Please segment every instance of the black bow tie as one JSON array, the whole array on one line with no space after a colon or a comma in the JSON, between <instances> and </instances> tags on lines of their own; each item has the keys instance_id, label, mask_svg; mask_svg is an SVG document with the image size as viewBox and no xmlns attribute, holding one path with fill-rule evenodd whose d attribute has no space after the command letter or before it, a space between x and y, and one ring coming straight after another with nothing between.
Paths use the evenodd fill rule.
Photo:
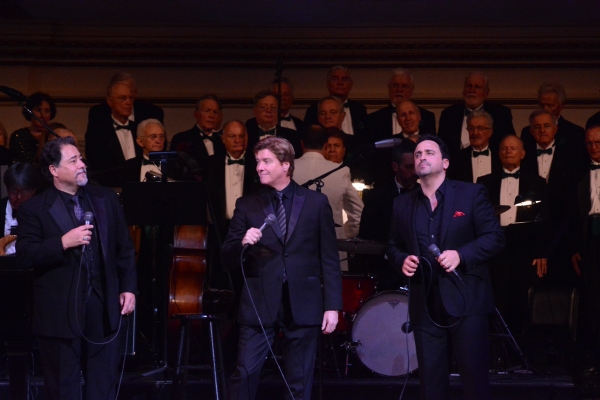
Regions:
<instances>
[{"instance_id":1,"label":"black bow tie","mask_svg":"<svg viewBox=\"0 0 600 400\"><path fill-rule=\"evenodd\" d=\"M475 158L481 155L482 156L489 156L489 149L485 149L487 150L479 151L473 150L472 152L473 158Z\"/></svg>"},{"instance_id":2,"label":"black bow tie","mask_svg":"<svg viewBox=\"0 0 600 400\"><path fill-rule=\"evenodd\" d=\"M267 135L276 136L276 130L274 127L273 129L266 131L262 130L262 133L259 135L262 136Z\"/></svg>"},{"instance_id":3,"label":"black bow tie","mask_svg":"<svg viewBox=\"0 0 600 400\"><path fill-rule=\"evenodd\" d=\"M544 154L552 155L553 151L552 147L550 147L546 149L537 149L536 152L537 156Z\"/></svg>"},{"instance_id":4,"label":"black bow tie","mask_svg":"<svg viewBox=\"0 0 600 400\"><path fill-rule=\"evenodd\" d=\"M131 127L128 123L128 125L123 125L115 124L115 131L123 130L127 130L132 131Z\"/></svg>"},{"instance_id":5,"label":"black bow tie","mask_svg":"<svg viewBox=\"0 0 600 400\"><path fill-rule=\"evenodd\" d=\"M152 165L156 166L156 164L152 161L145 158L142 158L142 165Z\"/></svg>"},{"instance_id":6,"label":"black bow tie","mask_svg":"<svg viewBox=\"0 0 600 400\"><path fill-rule=\"evenodd\" d=\"M508 178L512 178L519 179L520 175L520 170L514 173L508 173L504 171L502 173L502 179Z\"/></svg>"},{"instance_id":7,"label":"black bow tie","mask_svg":"<svg viewBox=\"0 0 600 400\"><path fill-rule=\"evenodd\" d=\"M593 170L591 171L595 170L600 169L600 164L591 164L590 166L590 170Z\"/></svg>"},{"instance_id":8,"label":"black bow tie","mask_svg":"<svg viewBox=\"0 0 600 400\"><path fill-rule=\"evenodd\" d=\"M236 160L229 158L227 158L227 165L237 164L241 165L245 165L245 160L246 159L242 158Z\"/></svg>"},{"instance_id":9,"label":"black bow tie","mask_svg":"<svg viewBox=\"0 0 600 400\"><path fill-rule=\"evenodd\" d=\"M289 115L285 117L281 117L281 121L292 121L292 117L293 116Z\"/></svg>"},{"instance_id":10,"label":"black bow tie","mask_svg":"<svg viewBox=\"0 0 600 400\"><path fill-rule=\"evenodd\" d=\"M469 114L473 112L473 111L466 108L464 110L464 115L465 117L469 115Z\"/></svg>"},{"instance_id":11,"label":"black bow tie","mask_svg":"<svg viewBox=\"0 0 600 400\"><path fill-rule=\"evenodd\" d=\"M344 108L349 108L349 103L348 102L344 102L343 104Z\"/></svg>"}]
</instances>

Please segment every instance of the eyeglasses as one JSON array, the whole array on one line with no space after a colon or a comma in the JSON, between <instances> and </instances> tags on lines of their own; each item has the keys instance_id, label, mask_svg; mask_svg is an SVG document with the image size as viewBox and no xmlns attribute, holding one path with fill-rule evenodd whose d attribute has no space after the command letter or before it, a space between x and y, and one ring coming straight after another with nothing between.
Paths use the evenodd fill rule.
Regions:
<instances>
[{"instance_id":1,"label":"eyeglasses","mask_svg":"<svg viewBox=\"0 0 600 400\"><path fill-rule=\"evenodd\" d=\"M480 132L484 132L488 130L490 130L493 128L481 126L473 127L471 126L466 128L469 133Z\"/></svg>"},{"instance_id":2,"label":"eyeglasses","mask_svg":"<svg viewBox=\"0 0 600 400\"><path fill-rule=\"evenodd\" d=\"M600 141L592 141L590 142L585 142L585 146L589 148L596 147L600 148Z\"/></svg>"},{"instance_id":3,"label":"eyeglasses","mask_svg":"<svg viewBox=\"0 0 600 400\"><path fill-rule=\"evenodd\" d=\"M264 105L257 108L262 112L275 111L277 110L277 106L275 105Z\"/></svg>"}]
</instances>

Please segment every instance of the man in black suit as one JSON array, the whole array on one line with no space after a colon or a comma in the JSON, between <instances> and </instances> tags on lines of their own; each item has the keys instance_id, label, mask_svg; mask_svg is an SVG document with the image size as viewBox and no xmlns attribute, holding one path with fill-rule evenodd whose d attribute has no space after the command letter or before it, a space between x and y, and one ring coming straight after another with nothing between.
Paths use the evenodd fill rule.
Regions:
<instances>
[{"instance_id":1,"label":"man in black suit","mask_svg":"<svg viewBox=\"0 0 600 400\"><path fill-rule=\"evenodd\" d=\"M585 132L583 128L565 119L561 114L566 102L566 95L563 85L556 83L543 83L538 90L538 99L539 109L543 109L551 114L557 126L557 130L555 138L556 142L564 142L569 150L569 157L573 163L577 164L583 169L587 169L588 154L584 145L585 137ZM536 143L530 131L530 126L528 125L522 129L520 137L524 144L526 152L533 153L536 149Z\"/></svg>"},{"instance_id":2,"label":"man in black suit","mask_svg":"<svg viewBox=\"0 0 600 400\"><path fill-rule=\"evenodd\" d=\"M490 114L482 110L472 111L467 118L467 129L469 136L469 146L460 150L457 157L450 166L448 172L448 176L452 179L475 183L479 177L492 173L501 169L500 161L496 153L490 150L489 145L490 138L493 133L493 119Z\"/></svg>"},{"instance_id":3,"label":"man in black suit","mask_svg":"<svg viewBox=\"0 0 600 400\"><path fill-rule=\"evenodd\" d=\"M35 281L33 321L32 333L38 336L45 381L46 399L81 399L81 370L85 371L85 396L86 400L115 398L122 347L128 321L122 317L134 311L137 278L134 262L134 250L123 213L116 196L111 190L87 184L86 166L72 139L68 137L47 142L41 154L42 173L54 184L41 194L32 198L20 207L18 219L17 260L23 268L34 268ZM93 212L93 223L82 225L84 212Z\"/></svg>"},{"instance_id":4,"label":"man in black suit","mask_svg":"<svg viewBox=\"0 0 600 400\"><path fill-rule=\"evenodd\" d=\"M270 136L275 136L284 138L292 143L295 153L295 157L298 158L302 155L301 142L301 133L278 125L277 112L277 98L273 91L264 90L257 93L254 98L254 103L253 112L255 117L246 121L246 127L248 135L248 148L253 148L255 144L264 138Z\"/></svg>"},{"instance_id":5,"label":"man in black suit","mask_svg":"<svg viewBox=\"0 0 600 400\"><path fill-rule=\"evenodd\" d=\"M286 77L281 77L281 90L279 107L280 119L280 126L286 128L300 132L302 132L305 126L303 120L291 114L290 111L294 98L294 86L291 80ZM279 94L279 83L276 77L271 83L270 87L271 91L277 95Z\"/></svg>"},{"instance_id":6,"label":"man in black suit","mask_svg":"<svg viewBox=\"0 0 600 400\"><path fill-rule=\"evenodd\" d=\"M242 295L239 314L240 336L236 368L231 378L228 394L229 399L254 399L262 366L268 353L268 345L263 330L271 344L280 327L283 332L283 346L284 374L292 395L296 399L310 399L315 355L319 330L326 334L333 332L338 322L338 311L342 308L341 277L332 212L326 195L299 186L292 179L294 167L293 149L289 141L276 137L263 138L255 147L254 152L257 162L257 171L264 188L256 194L238 199L222 252L222 262L226 269L240 268L240 257L244 247L248 247L243 268L247 280ZM270 214L276 215L277 221L262 232L258 229ZM292 398L286 393L285 399Z\"/></svg>"},{"instance_id":7,"label":"man in black suit","mask_svg":"<svg viewBox=\"0 0 600 400\"><path fill-rule=\"evenodd\" d=\"M164 127L160 121L153 119L148 119L143 121L138 125L136 141L136 145L142 149L142 155L126 161L122 182L142 182L146 181L146 172L152 172L159 176L161 175L160 163L157 161L150 161L149 156L149 152L165 151L166 135Z\"/></svg>"},{"instance_id":8,"label":"man in black suit","mask_svg":"<svg viewBox=\"0 0 600 400\"><path fill-rule=\"evenodd\" d=\"M459 150L469 146L468 132L466 129L466 117L473 111L481 109L487 112L492 116L494 123L493 131L494 133L490 139L490 148L493 152L497 152L500 141L506 135L515 133L512 121L512 114L510 109L504 106L488 102L487 99L490 91L488 78L484 73L477 71L469 74L465 79L463 91L464 102L450 106L443 110L440 117L438 134L448 146L452 159L455 160Z\"/></svg>"},{"instance_id":9,"label":"man in black suit","mask_svg":"<svg viewBox=\"0 0 600 400\"><path fill-rule=\"evenodd\" d=\"M548 242L545 227L548 205L547 185L544 179L532 171L520 168L525 152L522 141L514 135L508 135L501 141L499 155L502 168L476 180L487 188L493 206L506 205L512 208L500 215L500 223L504 230L507 242L503 251L490 262L496 306L513 332L522 332L527 314L527 292L534 276L543 277L547 269ZM533 204L515 206L515 202L522 204L529 201Z\"/></svg>"},{"instance_id":10,"label":"man in black suit","mask_svg":"<svg viewBox=\"0 0 600 400\"><path fill-rule=\"evenodd\" d=\"M170 151L180 151L191 155L201 168L205 168L209 158L215 155L219 156L224 155L224 150L220 136L222 135L219 129L222 118L222 107L219 98L214 95L208 94L203 96L197 101L193 116L196 120L196 125L190 129L176 134L172 139L170 147Z\"/></svg>"},{"instance_id":11,"label":"man in black suit","mask_svg":"<svg viewBox=\"0 0 600 400\"><path fill-rule=\"evenodd\" d=\"M348 135L354 135L362 141L368 140L366 128L366 120L367 114L365 106L359 102L348 99L348 97L353 85L352 75L350 71L346 66L338 65L333 67L329 70L326 78L326 82L329 95L339 99L345 109L345 114L340 128ZM309 126L319 123L318 118L318 109L319 103L314 103L307 109L304 120L305 124Z\"/></svg>"},{"instance_id":12,"label":"man in black suit","mask_svg":"<svg viewBox=\"0 0 600 400\"><path fill-rule=\"evenodd\" d=\"M164 114L162 109L150 103L136 100L137 88L131 75L124 73L119 73L112 78L107 88L107 97L106 102L92 107L89 112L87 130L85 136L85 152L90 171L90 176L104 186L115 186L122 168L126 160L133 158L141 153L136 153L135 141L137 124L145 119L154 118L163 122Z\"/></svg>"},{"instance_id":13,"label":"man in black suit","mask_svg":"<svg viewBox=\"0 0 600 400\"><path fill-rule=\"evenodd\" d=\"M386 253L393 268L411 278L417 272L417 279L410 279L410 325L414 328L421 386L421 398L426 399L444 399L448 397L449 382L448 365L448 342L451 341L456 358L466 399L491 400L488 377L489 361L488 314L494 310L493 296L487 262L504 247L504 236L483 186L445 179L449 162L448 149L438 136L426 135L419 138L415 152L416 173L420 178L421 188L395 198L390 237ZM427 248L436 244L442 252L436 258Z\"/></svg>"},{"instance_id":14,"label":"man in black suit","mask_svg":"<svg viewBox=\"0 0 600 400\"><path fill-rule=\"evenodd\" d=\"M600 309L600 246L600 124L589 126L586 130L586 137L585 142L591 161L587 172L577 184L575 200L570 209L573 222L570 245L573 266L580 278L581 285L580 318L578 332L578 341L589 360L585 360L597 371L599 367L600 351L600 321L598 317Z\"/></svg>"},{"instance_id":15,"label":"man in black suit","mask_svg":"<svg viewBox=\"0 0 600 400\"><path fill-rule=\"evenodd\" d=\"M548 256L548 270L546 281L564 286L573 286L577 278L573 270L569 267L570 255L567 246L567 234L570 222L567 213L567 207L571 200L569 196L572 191L573 184L579 180L584 172L579 162L573 162L566 142L556 140L557 126L551 114L544 110L539 109L532 112L529 119L530 123L530 131L535 141L535 149L526 153L522 163L523 169L534 171L547 181L548 188L549 218L548 223L550 247L553 251Z\"/></svg>"},{"instance_id":16,"label":"man in black suit","mask_svg":"<svg viewBox=\"0 0 600 400\"><path fill-rule=\"evenodd\" d=\"M390 101L389 105L368 115L366 124L369 132L371 142L390 138L398 134L402 133L402 128L399 124L396 117L396 107L402 102L411 100L414 89L414 78L412 74L408 69L399 68L394 70L388 84L388 92ZM420 107L418 107L421 118L418 130L423 134L436 134L435 116L432 112Z\"/></svg>"}]
</instances>

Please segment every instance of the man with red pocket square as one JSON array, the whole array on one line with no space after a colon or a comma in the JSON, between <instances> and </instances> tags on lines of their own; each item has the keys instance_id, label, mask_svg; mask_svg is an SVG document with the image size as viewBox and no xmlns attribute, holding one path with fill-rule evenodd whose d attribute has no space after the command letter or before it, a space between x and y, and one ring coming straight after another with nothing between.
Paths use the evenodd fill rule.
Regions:
<instances>
[{"instance_id":1,"label":"man with red pocket square","mask_svg":"<svg viewBox=\"0 0 600 400\"><path fill-rule=\"evenodd\" d=\"M484 186L445 179L449 161L448 149L442 140L432 135L424 135L418 139L415 155L415 170L420 179L421 188L396 197L394 204L391 230L386 254L393 268L411 278L409 285L409 324L402 325L405 331L414 330L418 357L422 399L439 399L448 398L449 382L448 349L451 343L460 373L465 399L492 399L488 376L489 358L488 315L495 309L487 262L504 247L504 237ZM435 244L439 249L437 256L429 249Z\"/></svg>"}]
</instances>

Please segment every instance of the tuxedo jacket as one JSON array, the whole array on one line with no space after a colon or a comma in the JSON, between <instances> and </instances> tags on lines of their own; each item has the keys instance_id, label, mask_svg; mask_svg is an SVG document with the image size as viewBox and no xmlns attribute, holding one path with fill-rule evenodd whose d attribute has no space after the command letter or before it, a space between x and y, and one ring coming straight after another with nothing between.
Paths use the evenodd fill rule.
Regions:
<instances>
[{"instance_id":1,"label":"tuxedo jacket","mask_svg":"<svg viewBox=\"0 0 600 400\"><path fill-rule=\"evenodd\" d=\"M277 136L287 139L293 146L295 154L295 158L299 158L302 154L301 139L301 132L283 127L277 127L276 132ZM247 151L252 155L255 144L259 142L259 138L262 133L255 118L251 118L245 122L248 136L248 142Z\"/></svg>"},{"instance_id":2,"label":"tuxedo jacket","mask_svg":"<svg viewBox=\"0 0 600 400\"><path fill-rule=\"evenodd\" d=\"M577 171L582 171L587 168L589 159L587 150L585 146L585 130L581 127L565 119L561 116L558 121L555 140L561 147L564 146L568 149L568 157L571 159L570 168ZM536 151L536 143L530 131L530 126L525 126L521 132L521 139L523 142L526 153L534 154Z\"/></svg>"},{"instance_id":3,"label":"tuxedo jacket","mask_svg":"<svg viewBox=\"0 0 600 400\"><path fill-rule=\"evenodd\" d=\"M360 137L364 141L368 139L367 136L366 123L367 113L366 108L363 104L353 100L348 100L347 104L351 114L353 130L355 136ZM304 124L311 125L319 124L318 117L318 102L313 104L307 109L304 120Z\"/></svg>"},{"instance_id":4,"label":"tuxedo jacket","mask_svg":"<svg viewBox=\"0 0 600 400\"><path fill-rule=\"evenodd\" d=\"M245 252L244 267L247 284L263 324L268 325L277 321L277 315L281 305L284 273L287 277L291 310L295 322L299 325L321 325L324 311L331 310L341 310L342 304L340 262L336 246L336 239L332 214L327 197L320 193L301 187L293 181L294 193L288 226L287 241L283 243L281 231L277 222L264 230L260 241ZM222 248L222 261L224 268L228 270L240 268L241 241L249 228L259 228L269 214L276 214L268 190L265 186L256 194L238 199L233 217L230 223L228 233ZM246 325L260 325L249 298L248 290L243 288L239 311L239 323Z\"/></svg>"},{"instance_id":5,"label":"tuxedo jacket","mask_svg":"<svg viewBox=\"0 0 600 400\"><path fill-rule=\"evenodd\" d=\"M460 150L457 156L450 164L448 170L448 177L455 180L473 183L472 153L472 147L470 146ZM491 169L492 173L503 169L497 151L490 150L491 164Z\"/></svg>"},{"instance_id":6,"label":"tuxedo jacket","mask_svg":"<svg viewBox=\"0 0 600 400\"><path fill-rule=\"evenodd\" d=\"M531 235L519 235L519 232L512 234L507 230L507 241L519 247L531 251L535 258L547 258L551 251L548 247L548 231L546 223L548 216L549 207L548 200L548 191L546 181L534 172L520 169L519 188L518 194L525 200L539 201L540 203L530 206L525 206L517 207L517 213L515 222L528 222L539 221L534 224L530 225L531 229L507 228L513 231L521 231L531 233ZM489 193L490 199L493 206L501 205L500 201L502 177L502 171L496 171L491 174L480 177L477 182L485 186Z\"/></svg>"},{"instance_id":7,"label":"tuxedo jacket","mask_svg":"<svg viewBox=\"0 0 600 400\"><path fill-rule=\"evenodd\" d=\"M75 226L67 208L57 189L53 187L35 196L20 206L18 216L18 237L16 245L16 259L23 268L32 268L34 272L34 304L32 332L38 335L63 338L73 338L80 337L77 318L82 321L86 293L82 289L82 278L77 295L76 292L81 254L81 247L63 250L61 237ZM115 194L112 190L87 184L84 189L87 202L90 206L94 216L94 230L98 232L99 250L104 270L104 302L107 313L107 321L114 332L118 327L120 316L119 294L125 292L137 293L137 280L135 266L135 253L123 212ZM81 274L86 275L85 266Z\"/></svg>"},{"instance_id":8,"label":"tuxedo jacket","mask_svg":"<svg viewBox=\"0 0 600 400\"><path fill-rule=\"evenodd\" d=\"M205 176L208 192L215 214L216 221L215 222L219 230L221 239L225 237L227 225L226 224L226 199L225 170L226 156L220 156L216 157L211 157L208 162ZM243 197L255 192L261 188L260 180L256 171L256 160L253 154L246 152L244 159L244 171Z\"/></svg>"},{"instance_id":9,"label":"tuxedo jacket","mask_svg":"<svg viewBox=\"0 0 600 400\"><path fill-rule=\"evenodd\" d=\"M135 119L137 123L146 119L157 119L162 122L164 122L164 111L159 107L147 101L136 99L134 103L134 111ZM87 131L94 125L101 124L105 119L111 115L111 111L110 107L106 101L103 101L102 103L92 106L89 111L88 116L88 122Z\"/></svg>"},{"instance_id":10,"label":"tuxedo jacket","mask_svg":"<svg viewBox=\"0 0 600 400\"><path fill-rule=\"evenodd\" d=\"M592 126L600 125L600 111L598 112L597 112L588 119L586 123L586 129L587 129Z\"/></svg>"},{"instance_id":11,"label":"tuxedo jacket","mask_svg":"<svg viewBox=\"0 0 600 400\"><path fill-rule=\"evenodd\" d=\"M451 157L456 157L460 149L461 143L461 136L463 120L465 115L465 104L462 102L450 106L443 110L440 117L438 132L438 136L444 140L450 151ZM493 127L493 133L490 139L490 147L492 151L497 152L502 138L507 135L515 133L512 120L512 114L510 109L500 104L490 103L486 101L483 105L483 110L489 113L492 117L494 122Z\"/></svg>"},{"instance_id":12,"label":"tuxedo jacket","mask_svg":"<svg viewBox=\"0 0 600 400\"><path fill-rule=\"evenodd\" d=\"M462 280L463 284L451 273L440 272L439 288L444 308L451 315L457 317L461 315L476 315L490 312L495 309L487 261L502 250L505 242L504 235L492 207L485 188L481 185L450 180L446 179L445 195L442 203L441 230L438 246L441 252L448 250L455 250L461 255L461 264L455 269ZM422 190L418 189L399 196L394 200L392 218L392 224L386 254L392 267L401 274L404 260L409 255L422 256L417 238L415 217L419 198L422 194ZM420 268L427 268L424 262L421 262L417 274L411 280L410 301L411 319L418 320L424 309L427 287L420 278ZM439 268L436 263L432 268Z\"/></svg>"},{"instance_id":13,"label":"tuxedo jacket","mask_svg":"<svg viewBox=\"0 0 600 400\"><path fill-rule=\"evenodd\" d=\"M194 159L202 169L206 168L209 158L211 158L208 153L205 146L204 141L201 136L200 128L195 124L191 129L178 133L172 138L170 148L171 151L177 151L186 153L193 157ZM214 153L213 156L223 156L225 153L225 148L219 136L214 136L219 133L213 133L214 140L212 140Z\"/></svg>"},{"instance_id":14,"label":"tuxedo jacket","mask_svg":"<svg viewBox=\"0 0 600 400\"><path fill-rule=\"evenodd\" d=\"M390 104L389 105L368 115L366 124L369 135L369 142L373 142L386 139L393 137L393 129L392 116L396 111L396 107ZM436 126L434 113L418 106L421 116L421 120L419 124L419 132L422 134L436 134Z\"/></svg>"}]
</instances>

